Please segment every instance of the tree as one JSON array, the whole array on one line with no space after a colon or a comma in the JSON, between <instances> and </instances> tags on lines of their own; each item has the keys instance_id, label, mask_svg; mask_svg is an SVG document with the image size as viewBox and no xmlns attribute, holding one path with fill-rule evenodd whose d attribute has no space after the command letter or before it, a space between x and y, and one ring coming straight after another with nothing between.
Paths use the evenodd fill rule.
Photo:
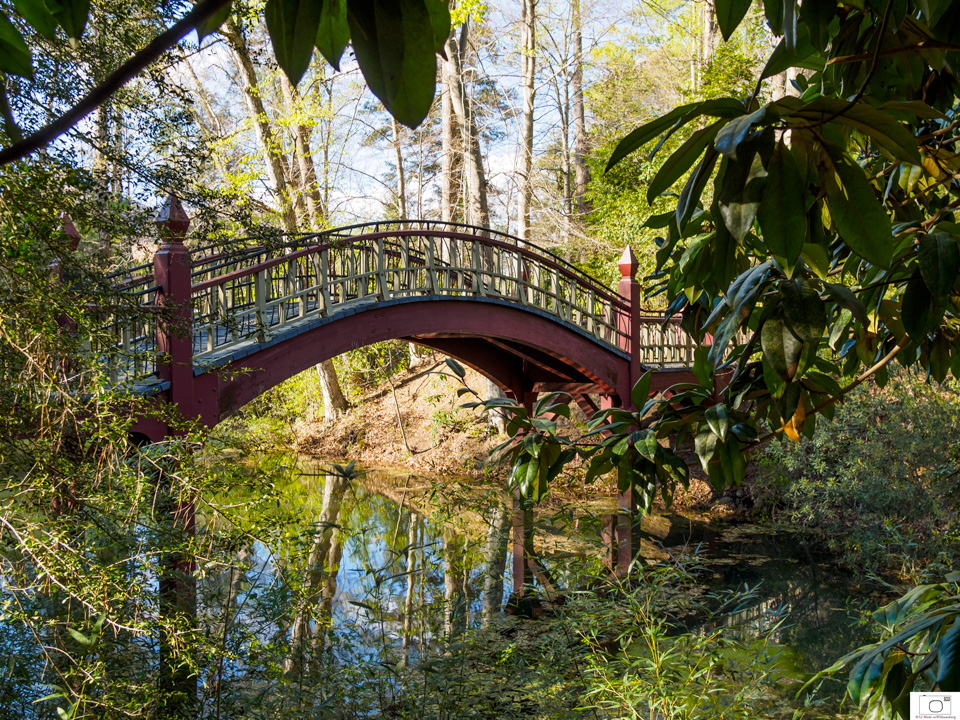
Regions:
<instances>
[{"instance_id":1,"label":"tree","mask_svg":"<svg viewBox=\"0 0 960 720\"><path fill-rule=\"evenodd\" d=\"M321 3L292 3L281 0L269 0L264 7L264 16L278 63L295 87L309 65L315 46L331 65L338 68L344 50L351 41L358 62L371 90L400 121L414 128L428 113L435 91L436 53L441 51L449 33L450 17L447 5L439 0L411 0L402 4L376 0L327 0ZM75 43L85 34L91 4L85 0L69 0L52 8L43 0L23 0L15 4L16 13L5 12L0 23L5 28L0 43L0 72L9 78L0 89L0 114L7 137L15 143L0 151L0 164L23 158L76 126L82 119L105 103L113 94L179 43L186 35L195 30L200 40L215 31L230 17L232 0L201 0L188 13L100 81L87 94L55 120L38 127L26 137L16 118L19 108L11 106L6 88L10 78L32 78L35 69L28 40L35 40L26 30L52 42L61 42L64 35Z\"/></svg>"}]
</instances>

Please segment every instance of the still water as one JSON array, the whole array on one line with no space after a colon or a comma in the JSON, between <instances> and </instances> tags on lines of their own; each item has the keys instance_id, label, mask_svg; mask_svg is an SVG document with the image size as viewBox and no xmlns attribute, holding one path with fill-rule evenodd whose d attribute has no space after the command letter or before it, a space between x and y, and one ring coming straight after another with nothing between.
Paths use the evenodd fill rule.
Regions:
<instances>
[{"instance_id":1,"label":"still water","mask_svg":"<svg viewBox=\"0 0 960 720\"><path fill-rule=\"evenodd\" d=\"M272 458L265 465L285 502L277 510L277 534L268 542L259 540L239 550L233 570L208 575L205 587L209 607L222 607L225 596L237 607L233 621L244 619L247 627L261 627L251 637L266 648L278 635L286 635L306 660L322 651L342 652L344 662L382 658L386 645L402 649L408 662L423 661L465 629L485 627L503 616L512 588L511 499L505 492L454 480L440 482L394 470L368 470L349 480L329 472L329 466L290 455ZM748 524L710 523L667 514L642 523L642 564L649 565L693 557L702 590L752 590L750 601L723 621L732 624L754 623L758 632L780 622L775 637L797 677L821 669L869 638L857 622L863 602L853 600L843 574L830 565L829 558L795 536ZM537 556L558 590L570 589L586 571L601 576L600 514L614 510L614 500L557 506L536 515ZM272 608L302 606L283 620L267 622Z\"/></svg>"}]
</instances>

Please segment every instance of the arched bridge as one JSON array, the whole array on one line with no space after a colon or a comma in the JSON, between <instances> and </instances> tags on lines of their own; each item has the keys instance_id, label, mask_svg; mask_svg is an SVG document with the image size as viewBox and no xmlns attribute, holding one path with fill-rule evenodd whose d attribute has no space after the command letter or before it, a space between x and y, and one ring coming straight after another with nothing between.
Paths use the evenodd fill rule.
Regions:
<instances>
[{"instance_id":1,"label":"arched bridge","mask_svg":"<svg viewBox=\"0 0 960 720\"><path fill-rule=\"evenodd\" d=\"M451 223L412 221L371 223L290 238L270 246L187 251L183 241L189 222L175 197L170 197L157 222L163 241L151 264L117 274L124 292L140 306L165 308L165 313L118 313L105 319L114 345L99 349L110 361L112 380L173 402L181 413L211 427L271 387L321 361L355 348L389 339L402 339L441 351L480 371L516 399L527 403L540 392L564 390L585 407L595 407L589 395L600 396L602 404L627 402L633 382L647 369L655 369L654 392L691 377L693 344L675 323L665 323L662 315L641 310L636 261L628 247L620 263L623 278L615 293L559 256L503 233ZM172 431L156 421L144 421L135 430L157 441Z\"/></svg>"}]
</instances>

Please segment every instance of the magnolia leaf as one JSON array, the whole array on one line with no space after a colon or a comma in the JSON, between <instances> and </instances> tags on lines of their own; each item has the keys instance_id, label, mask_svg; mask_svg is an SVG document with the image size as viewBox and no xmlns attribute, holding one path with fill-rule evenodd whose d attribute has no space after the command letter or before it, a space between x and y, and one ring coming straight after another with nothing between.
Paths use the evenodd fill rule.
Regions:
<instances>
[{"instance_id":1,"label":"magnolia leaf","mask_svg":"<svg viewBox=\"0 0 960 720\"><path fill-rule=\"evenodd\" d=\"M347 5L346 0L323 0L320 15L315 45L327 62L339 72L342 55L350 39L350 31L347 19Z\"/></svg>"},{"instance_id":2,"label":"magnolia leaf","mask_svg":"<svg viewBox=\"0 0 960 720\"><path fill-rule=\"evenodd\" d=\"M769 362L772 368L784 379L791 379L796 373L803 344L789 327L781 314L777 314L766 320L761 330L761 345L765 359Z\"/></svg>"},{"instance_id":3,"label":"magnolia leaf","mask_svg":"<svg viewBox=\"0 0 960 720\"><path fill-rule=\"evenodd\" d=\"M722 404L717 404L705 410L705 419L711 431L719 437L722 441L726 441L729 424L729 418L727 408Z\"/></svg>"},{"instance_id":4,"label":"magnolia leaf","mask_svg":"<svg viewBox=\"0 0 960 720\"><path fill-rule=\"evenodd\" d=\"M697 206L719 156L715 148L709 146L700 162L691 174L680 195L676 210L676 220L679 231L683 231L684 227L692 216Z\"/></svg>"},{"instance_id":5,"label":"magnolia leaf","mask_svg":"<svg viewBox=\"0 0 960 720\"><path fill-rule=\"evenodd\" d=\"M765 79L782 73L793 66L813 70L823 70L825 62L823 56L814 46L810 39L809 32L805 26L801 26L796 37L796 46L793 51L788 50L785 38L780 41L769 58L761 74L761 79Z\"/></svg>"},{"instance_id":6,"label":"magnolia leaf","mask_svg":"<svg viewBox=\"0 0 960 720\"><path fill-rule=\"evenodd\" d=\"M58 0L59 9L54 11L55 17L70 39L78 39L82 36L88 19L90 4L90 0Z\"/></svg>"},{"instance_id":7,"label":"magnolia leaf","mask_svg":"<svg viewBox=\"0 0 960 720\"><path fill-rule=\"evenodd\" d=\"M49 40L54 40L56 36L56 29L58 25L53 9L59 9L59 3L49 3L45 0L13 0L14 6L27 22L42 36Z\"/></svg>"},{"instance_id":8,"label":"magnolia leaf","mask_svg":"<svg viewBox=\"0 0 960 720\"><path fill-rule=\"evenodd\" d=\"M785 267L792 268L801 254L806 237L806 224L804 201L804 182L795 159L786 143L781 140L775 149L767 168L766 186L756 213L765 244L773 256Z\"/></svg>"},{"instance_id":9,"label":"magnolia leaf","mask_svg":"<svg viewBox=\"0 0 960 720\"><path fill-rule=\"evenodd\" d=\"M459 378L464 379L466 372L460 363L455 360L451 358L446 358L445 363L455 375Z\"/></svg>"},{"instance_id":10,"label":"magnolia leaf","mask_svg":"<svg viewBox=\"0 0 960 720\"><path fill-rule=\"evenodd\" d=\"M744 142L738 159L729 159L717 197L720 212L727 229L741 243L752 227L767 183L767 173L761 153L755 150L754 144Z\"/></svg>"},{"instance_id":11,"label":"magnolia leaf","mask_svg":"<svg viewBox=\"0 0 960 720\"><path fill-rule=\"evenodd\" d=\"M936 325L938 321L931 294L923 280L918 269L908 282L902 298L901 309L901 319L904 327L910 338L919 343L923 341L927 335Z\"/></svg>"},{"instance_id":12,"label":"magnolia leaf","mask_svg":"<svg viewBox=\"0 0 960 720\"><path fill-rule=\"evenodd\" d=\"M800 18L808 29L813 46L822 51L826 48L830 41L829 27L835 15L837 6L837 0L803 0L800 9Z\"/></svg>"},{"instance_id":13,"label":"magnolia leaf","mask_svg":"<svg viewBox=\"0 0 960 720\"><path fill-rule=\"evenodd\" d=\"M197 24L196 28L198 45L205 38L217 31L230 15L232 11L232 2L227 2L224 6L210 17L203 21Z\"/></svg>"},{"instance_id":14,"label":"magnolia leaf","mask_svg":"<svg viewBox=\"0 0 960 720\"><path fill-rule=\"evenodd\" d=\"M434 39L434 51L437 53L442 53L451 30L451 15L447 0L425 0L425 4L430 17L430 25L433 31Z\"/></svg>"},{"instance_id":15,"label":"magnolia leaf","mask_svg":"<svg viewBox=\"0 0 960 720\"><path fill-rule=\"evenodd\" d=\"M13 24L5 14L0 13L0 71L32 79L33 72L31 55L29 49L17 28Z\"/></svg>"},{"instance_id":16,"label":"magnolia leaf","mask_svg":"<svg viewBox=\"0 0 960 720\"><path fill-rule=\"evenodd\" d=\"M960 247L954 237L949 233L940 233L921 235L918 242L918 263L920 272L924 282L932 295L936 298L941 300L947 297L957 280L960 272Z\"/></svg>"},{"instance_id":17,"label":"magnolia leaf","mask_svg":"<svg viewBox=\"0 0 960 720\"><path fill-rule=\"evenodd\" d=\"M853 292L844 286L825 282L824 287L827 293L837 304L851 312L853 316L865 327L869 326L869 321L866 308Z\"/></svg>"},{"instance_id":18,"label":"magnolia leaf","mask_svg":"<svg viewBox=\"0 0 960 720\"><path fill-rule=\"evenodd\" d=\"M294 86L298 84L309 65L315 44L320 20L321 4L312 0L267 0L264 10L266 24L274 50L276 60Z\"/></svg>"},{"instance_id":19,"label":"magnolia leaf","mask_svg":"<svg viewBox=\"0 0 960 720\"><path fill-rule=\"evenodd\" d=\"M942 635L937 645L938 668L937 673L937 685L940 692L955 692L960 691L960 621L955 621L947 632Z\"/></svg>"},{"instance_id":20,"label":"magnolia leaf","mask_svg":"<svg viewBox=\"0 0 960 720\"><path fill-rule=\"evenodd\" d=\"M664 163L650 184L647 194L647 200L651 205L657 197L672 186L679 178L685 174L698 159L716 135L723 121L718 121L707 127L693 133Z\"/></svg>"},{"instance_id":21,"label":"magnolia leaf","mask_svg":"<svg viewBox=\"0 0 960 720\"><path fill-rule=\"evenodd\" d=\"M631 390L630 398L635 410L639 411L645 404L649 396L649 392L652 380L652 373L648 369L637 381Z\"/></svg>"},{"instance_id":22,"label":"magnolia leaf","mask_svg":"<svg viewBox=\"0 0 960 720\"><path fill-rule=\"evenodd\" d=\"M814 121L822 121L827 117L832 122L852 127L867 135L896 158L902 161L916 165L921 163L917 140L911 132L889 114L876 109L864 102L850 103L843 99L830 97L819 97L790 115Z\"/></svg>"},{"instance_id":23,"label":"magnolia leaf","mask_svg":"<svg viewBox=\"0 0 960 720\"><path fill-rule=\"evenodd\" d=\"M700 461L703 470L709 472L709 468L710 462L715 456L719 439L717 435L708 429L698 433L695 438L695 451Z\"/></svg>"},{"instance_id":24,"label":"magnolia leaf","mask_svg":"<svg viewBox=\"0 0 960 720\"><path fill-rule=\"evenodd\" d=\"M426 3L436 0L348 0L348 24L357 61L370 89L396 119L411 128L418 127L429 111L435 95L437 68L432 14Z\"/></svg>"},{"instance_id":25,"label":"magnolia leaf","mask_svg":"<svg viewBox=\"0 0 960 720\"><path fill-rule=\"evenodd\" d=\"M724 40L728 41L733 33L742 21L750 7L751 0L716 0L715 4L718 24Z\"/></svg>"},{"instance_id":26,"label":"magnolia leaf","mask_svg":"<svg viewBox=\"0 0 960 720\"><path fill-rule=\"evenodd\" d=\"M767 115L770 106L766 105L750 114L739 116L723 125L716 134L714 146L723 156L736 160L737 156L737 151L754 124L761 122Z\"/></svg>"},{"instance_id":27,"label":"magnolia leaf","mask_svg":"<svg viewBox=\"0 0 960 720\"><path fill-rule=\"evenodd\" d=\"M816 289L803 279L781 281L778 287L784 316L791 329L805 342L815 347L818 345L827 323L825 306Z\"/></svg>"},{"instance_id":28,"label":"magnolia leaf","mask_svg":"<svg viewBox=\"0 0 960 720\"><path fill-rule=\"evenodd\" d=\"M834 224L841 237L857 255L878 266L888 267L892 259L894 247L889 217L880 205L872 185L866 178L862 169L843 154L823 175L830 213Z\"/></svg>"}]
</instances>

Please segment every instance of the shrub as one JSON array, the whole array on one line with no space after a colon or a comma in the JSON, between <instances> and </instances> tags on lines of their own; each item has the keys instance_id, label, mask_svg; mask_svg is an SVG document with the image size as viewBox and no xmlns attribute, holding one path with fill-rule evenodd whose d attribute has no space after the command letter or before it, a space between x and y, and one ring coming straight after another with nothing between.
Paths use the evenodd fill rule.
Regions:
<instances>
[{"instance_id":1,"label":"shrub","mask_svg":"<svg viewBox=\"0 0 960 720\"><path fill-rule=\"evenodd\" d=\"M799 444L783 441L767 448L760 464L767 467L758 487L759 506L774 515L821 532L829 548L839 554L841 562L860 575L887 573L914 576L949 569L958 547L955 526L956 481L960 457L956 443L960 405L956 383L936 386L904 373L893 378L885 388L865 387L853 393L837 411L833 422L820 424L812 440L802 438Z\"/></svg>"}]
</instances>

